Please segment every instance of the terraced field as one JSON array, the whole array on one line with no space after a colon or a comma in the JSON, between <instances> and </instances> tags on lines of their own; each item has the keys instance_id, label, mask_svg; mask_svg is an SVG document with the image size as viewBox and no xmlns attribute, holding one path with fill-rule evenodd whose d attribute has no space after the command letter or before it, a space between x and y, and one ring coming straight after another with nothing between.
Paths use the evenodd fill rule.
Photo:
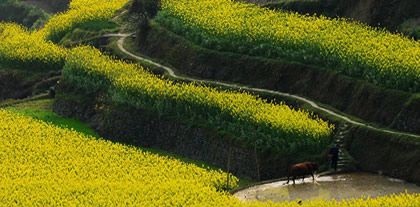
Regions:
<instances>
[{"instance_id":1,"label":"terraced field","mask_svg":"<svg viewBox=\"0 0 420 207\"><path fill-rule=\"evenodd\" d=\"M233 134L239 135L243 142L252 145L256 142L260 142L262 150L273 151L278 153L293 152L304 148L309 149L313 148L318 150L324 148L329 141L328 137L332 132L333 127L320 119L312 119L308 113L303 111L295 111L284 105L278 105L267 103L250 95L230 92L219 92L211 88L196 86L192 84L175 84L169 81L164 81L146 72L141 68L118 61L113 60L108 57L102 55L93 48L74 48L67 60L63 73L63 80L89 91L102 90L109 91L113 100L119 103L127 103L134 106L150 109L160 115L172 115L177 116L179 120L183 119L192 122L204 120L212 127L222 129Z\"/></svg>"},{"instance_id":2,"label":"terraced field","mask_svg":"<svg viewBox=\"0 0 420 207\"><path fill-rule=\"evenodd\" d=\"M156 155L131 147L113 143L80 134L73 131L59 128L9 112L1 110L0 115L1 156L0 167L0 187L0 203L5 206L16 205L20 206L47 205L110 205L121 204L134 206L140 204L148 206L160 206L183 205L187 203L194 205L217 203L224 201L235 202L223 193L216 192L216 188L221 188L226 175L219 171L213 171L186 164L176 160ZM236 185L237 178L232 178L232 188Z\"/></svg>"},{"instance_id":3,"label":"terraced field","mask_svg":"<svg viewBox=\"0 0 420 207\"><path fill-rule=\"evenodd\" d=\"M122 102L153 109L161 114L176 114L184 119L188 119L192 122L205 118L211 126L224 128L231 133L240 134L246 143L253 144L258 140L261 144L260 148L264 150L271 150L279 152L292 152L308 146L318 150L326 146L333 127L319 119L312 119L308 113L301 111L294 111L284 105L277 106L268 103L246 94L219 92L209 88L183 84L175 85L168 81L163 81L145 72L139 72L134 65L129 65L103 57L99 53L87 48L77 49L70 53L65 49L59 47L43 39L39 35L45 31L55 33L57 26L50 30L48 25L54 23L48 23L44 29L39 32L27 33L19 26L8 24L3 25L2 33L5 38L11 40L3 42L4 46L2 62L7 63L19 61L26 63L23 67L27 67L34 62L41 61L39 68L53 68L60 69L65 61L64 74L64 80L68 79L78 86L92 91L102 89L110 88L117 102ZM70 30L73 26L87 22L101 21L104 17L102 7L89 7L96 9L91 19L79 18L78 14L85 14L82 10L91 4L81 7L76 0L77 4L71 4L69 12L52 18L49 22L65 22L64 26L60 27L63 31ZM114 12L124 4L112 1L109 5L104 5ZM39 43L39 47L32 47L31 42L35 40ZM10 51L19 51L19 53L10 53ZM15 41L19 38L25 41ZM125 68L123 73L120 68Z\"/></svg>"},{"instance_id":4,"label":"terraced field","mask_svg":"<svg viewBox=\"0 0 420 207\"><path fill-rule=\"evenodd\" d=\"M350 22L343 19L331 19L324 17L305 16L293 13L272 11L249 4L239 3L227 0L206 1L172 0L163 0L162 5L162 10L157 17L156 21L173 31L184 36L195 43L211 49L247 54L255 56L284 59L327 68L354 77L363 79L375 84L389 88L412 92L420 92L420 43L386 31L372 28L355 22Z\"/></svg>"},{"instance_id":5,"label":"terraced field","mask_svg":"<svg viewBox=\"0 0 420 207\"><path fill-rule=\"evenodd\" d=\"M192 165L188 165L179 161L145 152L139 149L85 136L73 131L54 127L48 124L6 111L0 109L0 154L2 158L0 162L0 206L45 206L72 205L95 206L99 205L110 206L118 205L131 206L277 206L301 206L295 202L278 204L253 202L249 203L243 203L225 193L216 191L223 185L226 174L219 171L208 170ZM330 201L312 201L305 203L305 206L379 206L409 206L414 207L420 205L420 195L413 195L404 194L365 200L360 199L342 202ZM232 188L238 179L232 177Z\"/></svg>"},{"instance_id":6,"label":"terraced field","mask_svg":"<svg viewBox=\"0 0 420 207\"><path fill-rule=\"evenodd\" d=\"M102 1L95 0L91 1L87 0L74 0L70 2L70 7L68 11L63 13L60 13L52 17L42 29L38 31L36 35L56 42L60 40L65 34L73 29L78 26L89 23L92 25L99 24L105 22L110 19L114 16L115 12L122 8L129 0L110 0L103 4Z\"/></svg>"},{"instance_id":7,"label":"terraced field","mask_svg":"<svg viewBox=\"0 0 420 207\"><path fill-rule=\"evenodd\" d=\"M22 68L31 68L31 70L38 70L42 71L53 70L60 70L62 67L66 53L65 49L46 41L34 35L26 29L18 25L10 23L0 23L0 37L2 40L0 43L0 64L7 66Z\"/></svg>"},{"instance_id":8,"label":"terraced field","mask_svg":"<svg viewBox=\"0 0 420 207\"><path fill-rule=\"evenodd\" d=\"M0 65L12 66L26 70L62 70L62 81L76 91L93 94L100 94L116 104L128 105L153 112L157 117L170 116L182 122L204 122L209 128L235 135L236 140L259 150L286 156L304 150L316 152L322 151L330 143L334 126L310 112L292 108L284 104L276 104L247 93L217 89L195 83L187 83L170 81L152 74L143 67L108 56L91 47L64 48L56 44L64 35L77 27L108 22L129 0L110 0L106 1L72 0L68 11L55 15L41 30L31 31L13 23L0 23ZM226 191L238 186L238 178L220 170L208 169L167 157L144 151L140 148L121 144L62 128L18 114L12 111L0 109L0 206L57 206L62 205L103 206L270 206L286 207L301 206L297 201L280 203L262 202L241 202ZM233 44L256 45L261 48L276 39L276 35L261 39L267 28L261 27L262 33L240 30L246 22L236 23L231 17L241 20L241 15L248 12L251 26L260 17L262 23L268 17L278 17L282 15L253 7L221 0L209 1L164 0L160 21L166 24L185 21L191 24L187 27L172 25L176 29L183 28L201 41L213 40L229 41ZM354 56L348 56L352 47L342 53L328 53L334 57L327 61L335 61L339 68L349 68L357 65L372 72L362 73L372 81L380 81L390 75L401 74L386 84L393 84L397 81L402 90L418 91L418 45L403 38L372 30L357 25L352 28L369 38L376 36L390 38L389 48L377 47L378 51L365 58L358 59ZM403 194L382 197L339 201L314 200L303 203L306 207L325 206L373 206L402 206L415 207L420 206L420 194ZM283 14L285 18L295 22L313 21L316 28L307 28L303 22L301 29L314 31L324 27L328 31L328 25L335 21ZM319 51L314 42L294 45L287 41L289 48L276 51L286 53L296 50L295 56L312 54ZM220 11L227 21L209 21L205 18L219 17ZM330 46L327 39L325 47L335 51L343 48ZM390 61L379 58L378 54L395 58ZM303 59L323 61L322 57L308 57ZM205 12L202 18L196 18L199 10ZM309 46L306 53L298 50L304 46ZM408 51L411 55L393 55ZM390 71L393 66L398 66L399 71ZM344 54L341 59L333 55ZM346 27L350 24L337 21ZM361 53L366 52L366 48L361 47ZM394 46L400 43L400 50ZM291 42L300 40L291 38ZM235 30L229 30L236 25Z\"/></svg>"}]
</instances>

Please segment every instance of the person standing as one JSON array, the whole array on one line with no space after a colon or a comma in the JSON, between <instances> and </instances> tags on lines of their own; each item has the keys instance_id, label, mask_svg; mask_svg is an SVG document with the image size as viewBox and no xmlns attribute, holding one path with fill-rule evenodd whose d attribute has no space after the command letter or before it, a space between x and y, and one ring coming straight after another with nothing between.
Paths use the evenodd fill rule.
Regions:
<instances>
[{"instance_id":1,"label":"person standing","mask_svg":"<svg viewBox=\"0 0 420 207\"><path fill-rule=\"evenodd\" d=\"M56 93L56 89L55 86L51 86L48 91L49 97L51 98L55 98Z\"/></svg>"},{"instance_id":2,"label":"person standing","mask_svg":"<svg viewBox=\"0 0 420 207\"><path fill-rule=\"evenodd\" d=\"M331 168L334 168L335 171L337 171L337 165L339 153L339 147L337 143L336 145L334 145L331 149L330 147L329 154L329 155L331 163Z\"/></svg>"}]
</instances>

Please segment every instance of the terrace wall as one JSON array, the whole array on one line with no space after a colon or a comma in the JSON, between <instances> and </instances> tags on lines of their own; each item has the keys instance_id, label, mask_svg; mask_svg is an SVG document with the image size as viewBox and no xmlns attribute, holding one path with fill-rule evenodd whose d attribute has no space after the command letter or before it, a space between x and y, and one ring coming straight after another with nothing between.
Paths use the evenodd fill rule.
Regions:
<instances>
[{"instance_id":1,"label":"terrace wall","mask_svg":"<svg viewBox=\"0 0 420 207\"><path fill-rule=\"evenodd\" d=\"M127 105L121 105L109 102L109 98L103 92L88 94L76 86L68 84L62 80L57 90L56 100L54 106L54 111L59 114L68 117L76 118L91 124L94 129L103 137L112 141L137 146L163 150L195 160L203 161L239 176L243 176L252 178L256 180L265 180L287 176L287 168L290 164L307 160L322 162L321 155L306 154L303 152L298 155L281 155L258 152L252 147L248 147L241 143L232 141L235 135L229 134L206 126L205 123L196 123L193 125L189 125L172 117L159 117L153 112Z\"/></svg>"},{"instance_id":2,"label":"terrace wall","mask_svg":"<svg viewBox=\"0 0 420 207\"><path fill-rule=\"evenodd\" d=\"M416 38L419 38L418 34L412 33L406 30L411 28L402 28L405 27L412 27L411 30L418 30L420 25L420 2L417 0L397 0L393 1L385 0L302 0L291 1L273 0L237 0L240 1L264 5L269 8L276 9L290 10L304 14L320 14L331 17L343 17L352 19L373 26L384 27L392 31L398 30ZM411 25L409 24L404 26L403 24L410 21Z\"/></svg>"},{"instance_id":3,"label":"terrace wall","mask_svg":"<svg viewBox=\"0 0 420 207\"><path fill-rule=\"evenodd\" d=\"M420 96L400 91L381 88L366 82L351 78L326 69L316 68L296 63L253 57L230 53L225 53L209 50L195 45L157 25L153 25L145 39L139 40L141 52L175 67L182 73L200 78L221 80L229 82L237 82L250 86L270 89L302 95L332 106L349 114L399 130L411 132L420 133ZM420 184L420 140L412 137L394 135L371 130L364 127L352 127L351 136L348 140L348 150L358 163L360 170L380 173Z\"/></svg>"},{"instance_id":4,"label":"terrace wall","mask_svg":"<svg viewBox=\"0 0 420 207\"><path fill-rule=\"evenodd\" d=\"M348 141L350 142L349 147L349 152L358 162L358 166L365 171L369 171L382 174L416 183L420 186L420 139L404 136L391 135L383 132L373 131L363 127L356 127L352 129L352 136Z\"/></svg>"},{"instance_id":5,"label":"terrace wall","mask_svg":"<svg viewBox=\"0 0 420 207\"><path fill-rule=\"evenodd\" d=\"M195 160L200 160L229 171L238 176L244 176L259 180L264 180L282 177L287 175L287 165L305 160L314 160L322 163L326 161L324 155L299 155L299 159L296 155L287 155L265 154L245 146L240 143L231 141L234 135L222 133L199 123L192 126L186 125L182 121L169 117L157 117L155 113L127 105L118 105L108 102L109 98L103 93L97 93L87 94L76 86L68 85L62 81L58 88L54 111L59 114L70 117L77 118L91 124L94 129L103 137L112 141L126 144L163 150ZM346 139L349 152L356 159L358 167L364 171L378 172L382 174L420 184L420 139L403 136L397 136L375 131L362 127L351 127L350 132L351 136Z\"/></svg>"},{"instance_id":6,"label":"terrace wall","mask_svg":"<svg viewBox=\"0 0 420 207\"><path fill-rule=\"evenodd\" d=\"M51 86L55 85L57 78L53 79L55 77L60 73L53 71L42 73L31 72L20 70L4 69L0 69L0 102L9 99L21 99L29 97L35 94L42 93L46 92Z\"/></svg>"},{"instance_id":7,"label":"terrace wall","mask_svg":"<svg viewBox=\"0 0 420 207\"><path fill-rule=\"evenodd\" d=\"M177 68L180 73L195 77L239 83L255 87L281 91L308 97L321 103L329 105L343 112L360 118L368 122L374 122L398 130L416 133L420 133L420 96L402 91L387 89L376 86L367 82L345 76L330 70L277 59L270 59L210 50L197 46L177 35L156 24L152 24L146 36L140 42L140 51L144 54L162 61Z\"/></svg>"}]
</instances>

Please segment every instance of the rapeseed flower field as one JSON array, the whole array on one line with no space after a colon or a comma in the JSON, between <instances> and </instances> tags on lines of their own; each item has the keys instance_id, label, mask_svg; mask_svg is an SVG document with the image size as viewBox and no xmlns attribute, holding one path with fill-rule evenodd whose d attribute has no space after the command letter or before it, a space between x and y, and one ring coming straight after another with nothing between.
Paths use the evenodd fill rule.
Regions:
<instances>
[{"instance_id":1,"label":"rapeseed flower field","mask_svg":"<svg viewBox=\"0 0 420 207\"><path fill-rule=\"evenodd\" d=\"M0 206L142 206L201 206L288 207L295 207L302 206L295 202L273 203L251 202L242 202L224 192L217 191L223 185L227 175L221 171L204 169L191 164L184 163L172 158L156 155L136 148L86 136L71 130L55 127L49 124L32 119L6 111L0 109ZM358 199L343 201L324 201L320 200L303 202L305 207L334 207L338 206L349 207L363 206L372 207L416 207L420 205L420 194L400 194L371 199ZM235 187L238 180L232 176L230 187Z\"/></svg>"},{"instance_id":2,"label":"rapeseed flower field","mask_svg":"<svg viewBox=\"0 0 420 207\"><path fill-rule=\"evenodd\" d=\"M212 126L221 127L232 133L239 134L243 142L254 145L258 143L260 149L287 153L308 147L319 150L326 146L333 129L331 125L317 118L313 119L310 114L302 111L295 111L284 105L271 104L247 94L220 92L210 88L197 86L192 84L175 84L158 78L135 66L108 58L89 48L75 49L71 52L50 42L48 36L56 31L68 31L74 26L87 22L110 18L126 1L111 0L103 4L91 1L76 0L71 2L68 12L54 16L40 31L30 32L19 26L7 23L0 25L0 34L6 41L2 42L3 46L0 50L1 63L15 62L19 63L25 68L31 68L33 63L39 63L39 68L52 68L60 70L65 62L64 78L73 81L80 81L76 85L92 90L100 88L112 88L112 97L117 101L152 109L163 115L174 114L193 123L199 119L204 120ZM86 15L90 18L83 18L77 15ZM47 36L39 36L42 32ZM61 26L55 27L55 22ZM104 12L105 6L108 12Z\"/></svg>"},{"instance_id":3,"label":"rapeseed flower field","mask_svg":"<svg viewBox=\"0 0 420 207\"><path fill-rule=\"evenodd\" d=\"M295 207L302 206L293 201L281 203L242 202L219 189L225 188L226 173L216 170L206 169L171 158L150 153L137 148L123 145L84 135L71 130L59 128L9 111L0 110L0 206L197 206L250 206ZM284 105L273 105L248 94L222 91L192 84L180 84L163 80L147 72L140 67L110 58L89 47L81 47L70 50L59 47L47 40L56 40L60 35L85 22L107 20L128 1L120 0L96 1L80 0L72 0L69 11L57 15L40 31L30 32L20 26L8 23L0 23L0 64L13 64L26 68L60 68L65 64L63 74L64 80L89 90L106 90L115 102L126 103L154 110L161 114L170 113L209 120L215 126L224 126L232 132L244 133L255 132L254 136L242 136L243 141L252 143L260 139L265 143L261 147L278 147L277 151L286 151L299 145L316 147L324 145L332 130L332 126L306 112L293 110ZM377 198L340 201L328 201L318 200L304 202L303 206L312 207L324 206L329 207L341 206L348 207L362 206L377 207L385 206L394 207L400 206L415 207L420 206L420 194L401 194ZM231 176L229 189L237 186L238 179ZM220 1L199 1L207 3Z\"/></svg>"},{"instance_id":4,"label":"rapeseed flower field","mask_svg":"<svg viewBox=\"0 0 420 207\"><path fill-rule=\"evenodd\" d=\"M307 16L283 11L273 11L261 8L255 5L228 0L162 0L162 10L156 19L157 22L173 31L186 37L197 44L213 49L281 59L324 67L354 77L363 79L374 84L390 88L413 92L420 92L420 43L397 34L392 34L384 30L372 28L362 24L343 19L332 19L324 17Z\"/></svg>"},{"instance_id":5,"label":"rapeseed flower field","mask_svg":"<svg viewBox=\"0 0 420 207\"><path fill-rule=\"evenodd\" d=\"M139 66L122 62L103 55L96 49L89 47L74 48L70 53L63 71L63 79L76 87L80 87L87 91L106 90L114 102L127 104L156 112L160 115L167 116L175 116L179 119L194 123L200 120L217 129L221 129L237 136L241 142L253 146L258 143L258 149L283 153L291 153L302 149L320 151L328 145L333 130L333 126L318 118L314 118L307 112L293 110L283 104L267 103L256 97L245 93L218 91L212 88L200 86L193 84L177 84L170 81L163 80L147 72Z\"/></svg>"},{"instance_id":6,"label":"rapeseed flower field","mask_svg":"<svg viewBox=\"0 0 420 207\"><path fill-rule=\"evenodd\" d=\"M67 51L65 49L39 38L21 26L11 23L0 23L0 64L8 66L23 68L30 68L33 70L59 70L62 68Z\"/></svg>"},{"instance_id":7,"label":"rapeseed flower field","mask_svg":"<svg viewBox=\"0 0 420 207\"><path fill-rule=\"evenodd\" d=\"M66 33L70 31L76 27L88 22L95 22L106 21L112 18L115 14L120 9L130 1L126 0L101 0L103 1L95 0L74 0L70 2L68 11L54 15L47 23L43 28L36 33L36 36L40 36L42 38L54 41L59 41Z\"/></svg>"}]
</instances>

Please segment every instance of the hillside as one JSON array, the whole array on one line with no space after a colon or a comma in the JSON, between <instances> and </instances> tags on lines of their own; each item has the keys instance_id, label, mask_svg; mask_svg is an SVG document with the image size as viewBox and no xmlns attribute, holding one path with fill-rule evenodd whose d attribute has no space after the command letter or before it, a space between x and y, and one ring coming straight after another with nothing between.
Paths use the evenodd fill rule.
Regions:
<instances>
[{"instance_id":1,"label":"hillside","mask_svg":"<svg viewBox=\"0 0 420 207\"><path fill-rule=\"evenodd\" d=\"M302 1L284 0L243 0L243 2L248 2L257 4L272 9L281 9L295 11L304 14L320 14L331 17L343 17L348 18L365 23L371 26L379 27L383 27L391 31L398 31L416 39L420 39L420 15L418 11L420 10L420 3L415 0L400 0L396 1L374 0L365 1L359 0L346 1L344 0L306 0Z\"/></svg>"},{"instance_id":2,"label":"hillside","mask_svg":"<svg viewBox=\"0 0 420 207\"><path fill-rule=\"evenodd\" d=\"M69 0L58 0L54 1L48 0L23 0L22 2L25 4L32 5L41 9L49 13L56 13L65 11L68 7L70 2Z\"/></svg>"},{"instance_id":3,"label":"hillside","mask_svg":"<svg viewBox=\"0 0 420 207\"><path fill-rule=\"evenodd\" d=\"M408 75L413 81L413 85L417 85L418 58L419 44L407 38L360 24L339 19L320 18L287 13L264 10L252 5L235 3L222 0L197 4L181 1L162 1L162 10L148 24L140 23L136 41L128 41L125 47L137 52L138 56L146 55L155 58L157 61L175 68L176 75L169 75L181 79L185 75L201 80L217 80L209 82L263 93L265 97L278 98L296 106L316 111L323 117L352 117L351 123L360 126L369 126L368 129L358 128L351 132L348 143L361 143L357 140L372 139L371 154L358 150L359 145L350 145L351 152L366 169L385 171L393 175L392 169L399 161L388 158L389 168L382 166L372 167L374 162L382 162L379 157L387 157L387 152L383 151L379 140L392 140L399 135L408 133L411 137L416 137L420 129L419 101L417 92L399 88L397 82L408 84L401 75ZM410 68L406 70L392 64L402 64ZM410 159L419 160L415 152ZM372 130L376 127L389 130ZM369 160L377 155L378 160ZM408 58L405 60L395 61L399 58ZM361 37L367 41L359 41ZM411 76L408 70L413 71ZM138 47L132 45L137 43Z\"/></svg>"},{"instance_id":4,"label":"hillside","mask_svg":"<svg viewBox=\"0 0 420 207\"><path fill-rule=\"evenodd\" d=\"M0 9L15 11L0 15L0 112L0 205L37 206L73 205L94 206L282 206L392 206L418 207L419 203L420 163L420 46L417 41L353 21L264 9L256 5L226 0L161 0L126 0L16 1L8 0L0 3ZM375 198L352 196L343 200L331 200L321 195L335 193L317 189L329 176L334 177L330 182L341 182L345 176L356 177L354 172L374 173L383 180L410 185L410 191L393 190L388 186ZM253 186L275 185L274 181L280 181L284 199L274 203L257 194L256 199L235 197L234 193ZM319 199L293 199L303 193ZM26 20L38 11L47 16ZM303 179L310 175L312 183Z\"/></svg>"}]
</instances>

